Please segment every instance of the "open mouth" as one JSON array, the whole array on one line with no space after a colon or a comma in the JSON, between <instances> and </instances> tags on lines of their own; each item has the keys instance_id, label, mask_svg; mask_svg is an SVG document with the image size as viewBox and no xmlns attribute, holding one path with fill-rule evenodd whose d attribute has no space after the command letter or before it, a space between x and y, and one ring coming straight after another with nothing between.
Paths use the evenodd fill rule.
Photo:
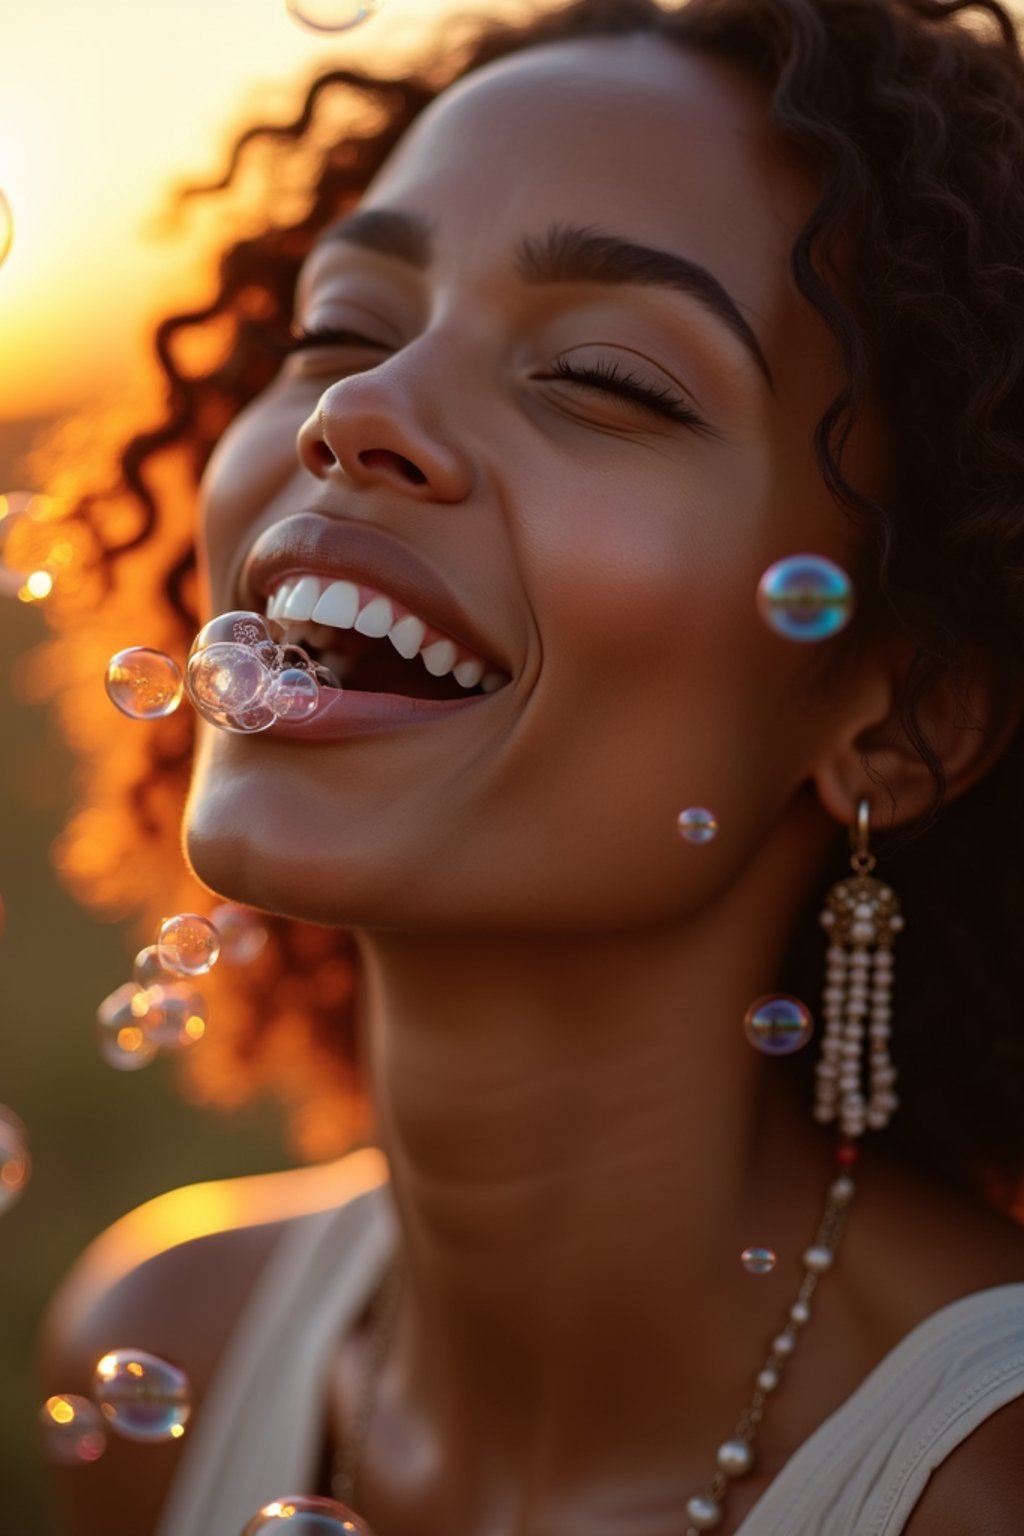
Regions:
<instances>
[{"instance_id":1,"label":"open mouth","mask_svg":"<svg viewBox=\"0 0 1024 1536\"><path fill-rule=\"evenodd\" d=\"M425 622L389 596L354 582L304 574L280 581L267 596L266 616L282 625L283 643L299 645L322 670L319 674L324 685L349 691L434 700L462 699L495 691L511 681L509 674Z\"/></svg>"}]
</instances>

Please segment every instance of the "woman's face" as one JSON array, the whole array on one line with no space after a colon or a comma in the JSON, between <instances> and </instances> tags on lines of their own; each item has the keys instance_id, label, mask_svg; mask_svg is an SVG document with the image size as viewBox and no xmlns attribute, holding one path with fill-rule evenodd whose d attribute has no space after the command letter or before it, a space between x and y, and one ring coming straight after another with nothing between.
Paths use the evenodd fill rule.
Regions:
<instances>
[{"instance_id":1,"label":"woman's face","mask_svg":"<svg viewBox=\"0 0 1024 1536\"><path fill-rule=\"evenodd\" d=\"M238 737L205 728L188 815L188 849L197 874L221 893L291 915L365 929L582 931L679 919L709 900L753 855L809 773L842 705L812 688L817 653L772 635L755 611L757 579L775 558L810 549L851 565L850 526L828 496L811 455L812 428L834 391L839 369L825 328L796 294L789 277L789 249L814 200L814 186L778 145L761 90L725 66L646 37L561 43L516 55L450 89L406 136L359 206L387 216L328 229L306 263L296 295L296 325L327 337L300 350L225 436L204 480L202 541L212 612L265 605L283 580L355 581L362 607L377 590L428 623L427 645L449 634L462 661L475 651L503 686L467 695L457 680L431 685L422 658L401 661L387 639L371 640L332 727ZM386 730L361 724L354 691L371 689L375 665L391 691L464 698L447 712L401 704ZM675 818L689 804L714 808L722 831L699 853L678 839Z\"/></svg>"}]
</instances>

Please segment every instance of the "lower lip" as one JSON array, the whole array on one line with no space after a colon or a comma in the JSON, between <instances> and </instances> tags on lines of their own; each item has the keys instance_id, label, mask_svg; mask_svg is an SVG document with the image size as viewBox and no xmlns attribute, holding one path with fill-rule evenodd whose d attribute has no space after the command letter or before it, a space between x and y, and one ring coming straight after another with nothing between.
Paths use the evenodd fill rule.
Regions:
<instances>
[{"instance_id":1,"label":"lower lip","mask_svg":"<svg viewBox=\"0 0 1024 1536\"><path fill-rule=\"evenodd\" d=\"M442 700L419 699L402 696L331 689L323 689L316 712L304 721L279 721L260 734L265 737L295 741L326 742L399 729L451 718L486 703L495 694L477 694L464 699Z\"/></svg>"}]
</instances>

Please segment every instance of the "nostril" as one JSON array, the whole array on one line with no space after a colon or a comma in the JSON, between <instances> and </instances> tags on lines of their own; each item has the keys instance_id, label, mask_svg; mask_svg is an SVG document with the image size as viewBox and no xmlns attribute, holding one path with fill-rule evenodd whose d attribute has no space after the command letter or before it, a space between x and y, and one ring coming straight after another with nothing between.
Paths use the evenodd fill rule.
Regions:
<instances>
[{"instance_id":1,"label":"nostril","mask_svg":"<svg viewBox=\"0 0 1024 1536\"><path fill-rule=\"evenodd\" d=\"M334 467L337 461L335 455L327 443L322 440L316 440L310 446L309 450L317 470L326 471Z\"/></svg>"},{"instance_id":2,"label":"nostril","mask_svg":"<svg viewBox=\"0 0 1024 1536\"><path fill-rule=\"evenodd\" d=\"M378 468L390 468L396 471L411 484L422 485L427 483L427 478L413 462L401 455L389 450L378 449L362 451L359 455L360 464L369 469Z\"/></svg>"}]
</instances>

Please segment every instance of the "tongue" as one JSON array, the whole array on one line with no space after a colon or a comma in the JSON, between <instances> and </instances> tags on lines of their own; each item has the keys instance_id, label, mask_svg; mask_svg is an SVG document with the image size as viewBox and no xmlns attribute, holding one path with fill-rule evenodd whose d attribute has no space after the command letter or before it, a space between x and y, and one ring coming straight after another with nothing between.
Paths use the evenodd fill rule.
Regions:
<instances>
[{"instance_id":1,"label":"tongue","mask_svg":"<svg viewBox=\"0 0 1024 1536\"><path fill-rule=\"evenodd\" d=\"M402 658L386 638L380 640L359 636L363 642L355 656L351 670L343 680L343 689L360 692L387 693L408 697L440 700L466 697L471 690L464 689L450 673L438 678L430 674L418 656L408 660ZM324 657L325 661L330 665L330 657Z\"/></svg>"}]
</instances>

